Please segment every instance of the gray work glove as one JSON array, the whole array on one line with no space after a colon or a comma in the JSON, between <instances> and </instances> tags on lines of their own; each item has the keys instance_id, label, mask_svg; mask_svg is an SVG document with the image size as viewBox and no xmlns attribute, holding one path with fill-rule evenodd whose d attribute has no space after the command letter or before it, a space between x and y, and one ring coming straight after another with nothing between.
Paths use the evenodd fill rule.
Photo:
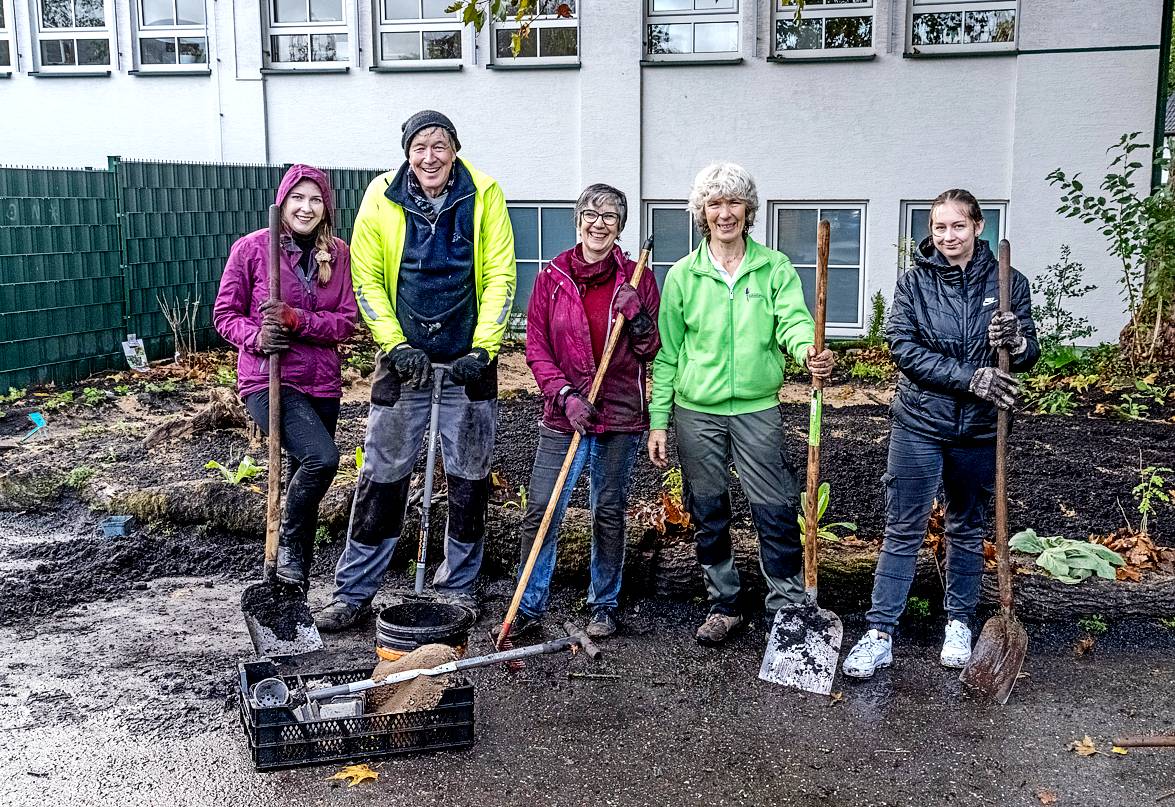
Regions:
<instances>
[{"instance_id":1,"label":"gray work glove","mask_svg":"<svg viewBox=\"0 0 1175 807\"><path fill-rule=\"evenodd\" d=\"M1014 407L1019 389L1019 383L1015 377L995 367L982 367L974 373L969 385L969 389L976 397L989 402L1001 409L1010 410Z\"/></svg>"},{"instance_id":2,"label":"gray work glove","mask_svg":"<svg viewBox=\"0 0 1175 807\"><path fill-rule=\"evenodd\" d=\"M391 356L393 366L401 379L413 389L422 390L430 386L432 370L430 358L426 352L412 346L408 342L404 342L392 349Z\"/></svg>"},{"instance_id":3,"label":"gray work glove","mask_svg":"<svg viewBox=\"0 0 1175 807\"><path fill-rule=\"evenodd\" d=\"M290 347L289 331L279 322L268 318L263 321L256 343L258 350L267 355L271 355L286 350Z\"/></svg>"},{"instance_id":4,"label":"gray work glove","mask_svg":"<svg viewBox=\"0 0 1175 807\"><path fill-rule=\"evenodd\" d=\"M1021 325L1018 317L1013 312L997 312L993 316L987 330L989 342L992 348L1007 347L1012 355L1019 355L1027 349L1027 341L1021 332Z\"/></svg>"}]
</instances>

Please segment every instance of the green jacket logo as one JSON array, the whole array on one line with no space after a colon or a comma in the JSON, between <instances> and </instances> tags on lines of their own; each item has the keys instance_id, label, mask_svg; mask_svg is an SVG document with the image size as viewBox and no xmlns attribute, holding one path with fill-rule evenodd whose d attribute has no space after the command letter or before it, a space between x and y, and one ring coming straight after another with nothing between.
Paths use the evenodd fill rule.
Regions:
<instances>
[{"instance_id":1,"label":"green jacket logo","mask_svg":"<svg viewBox=\"0 0 1175 807\"><path fill-rule=\"evenodd\" d=\"M749 287L744 289L744 293L748 301L754 299L766 300L767 299L765 295L758 292L752 291Z\"/></svg>"}]
</instances>

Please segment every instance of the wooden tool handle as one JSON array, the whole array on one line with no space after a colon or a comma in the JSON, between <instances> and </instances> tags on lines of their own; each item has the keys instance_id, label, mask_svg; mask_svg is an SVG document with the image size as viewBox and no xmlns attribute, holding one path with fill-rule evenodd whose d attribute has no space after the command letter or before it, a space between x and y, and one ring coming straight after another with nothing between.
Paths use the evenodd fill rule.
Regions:
<instances>
[{"instance_id":1,"label":"wooden tool handle","mask_svg":"<svg viewBox=\"0 0 1175 807\"><path fill-rule=\"evenodd\" d=\"M1007 490L1007 447L1009 431L1009 412L1002 407L997 409L997 425L995 467L995 533L1000 604L1004 615L1010 615L1013 604L1012 577L1008 538ZM998 271L999 309L1001 313L1011 312L1011 279L1010 242L1006 239L999 241L998 252L999 267ZM1002 346L997 350L999 370L1008 372L1010 368L1010 357L1007 347Z\"/></svg>"},{"instance_id":2,"label":"wooden tool handle","mask_svg":"<svg viewBox=\"0 0 1175 807\"><path fill-rule=\"evenodd\" d=\"M268 401L269 405L268 432L267 510L266 517L265 565L268 570L276 565L281 508L281 408L280 386L281 378L281 352L275 352L268 355ZM280 260L280 207L272 204L269 209L268 295L270 300L279 301L281 297Z\"/></svg>"},{"instance_id":3,"label":"wooden tool handle","mask_svg":"<svg viewBox=\"0 0 1175 807\"><path fill-rule=\"evenodd\" d=\"M820 437L822 414L822 399L823 379L813 375L811 379L811 394L806 487L806 498L808 514L805 521L804 556L804 582L807 593L814 598L816 593L818 572L818 527L820 460ZM817 243L816 298L814 345L817 355L825 349L825 333L827 298L827 274L830 244L830 221L822 219L818 222Z\"/></svg>"},{"instance_id":4,"label":"wooden tool handle","mask_svg":"<svg viewBox=\"0 0 1175 807\"><path fill-rule=\"evenodd\" d=\"M500 650L508 641L509 633L550 525L568 475L581 441L581 434L574 432L564 460L517 584L511 602L503 620L497 639L497 646ZM596 371L588 396L589 403L594 404L606 372L623 330L626 318L617 312L616 320ZM628 281L634 288L638 286L650 256L653 240L650 235L643 245L632 276Z\"/></svg>"}]
</instances>

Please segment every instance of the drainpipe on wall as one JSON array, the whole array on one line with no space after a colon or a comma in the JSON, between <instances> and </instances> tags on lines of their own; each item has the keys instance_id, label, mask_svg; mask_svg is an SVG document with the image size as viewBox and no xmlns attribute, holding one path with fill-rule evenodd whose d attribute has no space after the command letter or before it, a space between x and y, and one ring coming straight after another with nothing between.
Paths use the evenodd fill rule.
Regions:
<instances>
[{"instance_id":1,"label":"drainpipe on wall","mask_svg":"<svg viewBox=\"0 0 1175 807\"><path fill-rule=\"evenodd\" d=\"M1166 109L1168 96L1167 79L1168 67L1171 56L1172 42L1172 22L1175 0L1164 0L1159 57L1155 128L1153 147L1156 156L1163 156L1165 149L1165 131ZM1156 164L1152 170L1151 190L1159 188L1162 183L1162 169Z\"/></svg>"}]
</instances>

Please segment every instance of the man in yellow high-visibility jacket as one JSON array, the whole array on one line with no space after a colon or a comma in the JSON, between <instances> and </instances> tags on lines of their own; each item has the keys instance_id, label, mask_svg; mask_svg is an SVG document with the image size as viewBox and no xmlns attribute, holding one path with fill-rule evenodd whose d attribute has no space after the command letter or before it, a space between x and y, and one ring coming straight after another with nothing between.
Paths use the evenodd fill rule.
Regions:
<instances>
[{"instance_id":1,"label":"man in yellow high-visibility jacket","mask_svg":"<svg viewBox=\"0 0 1175 807\"><path fill-rule=\"evenodd\" d=\"M497 410L497 356L517 285L513 233L503 192L495 181L456 156L461 147L453 123L442 113L426 110L411 116L402 127L406 162L397 170L383 173L369 184L356 217L351 243L353 283L361 313L379 347L365 445L346 544L338 563L332 602L316 616L323 631L341 631L365 616L382 580L403 526L410 478L429 419L433 362L450 364L441 395L439 430L448 488L448 516L444 559L432 580L438 595L477 610L476 584L481 562Z\"/></svg>"}]
</instances>

